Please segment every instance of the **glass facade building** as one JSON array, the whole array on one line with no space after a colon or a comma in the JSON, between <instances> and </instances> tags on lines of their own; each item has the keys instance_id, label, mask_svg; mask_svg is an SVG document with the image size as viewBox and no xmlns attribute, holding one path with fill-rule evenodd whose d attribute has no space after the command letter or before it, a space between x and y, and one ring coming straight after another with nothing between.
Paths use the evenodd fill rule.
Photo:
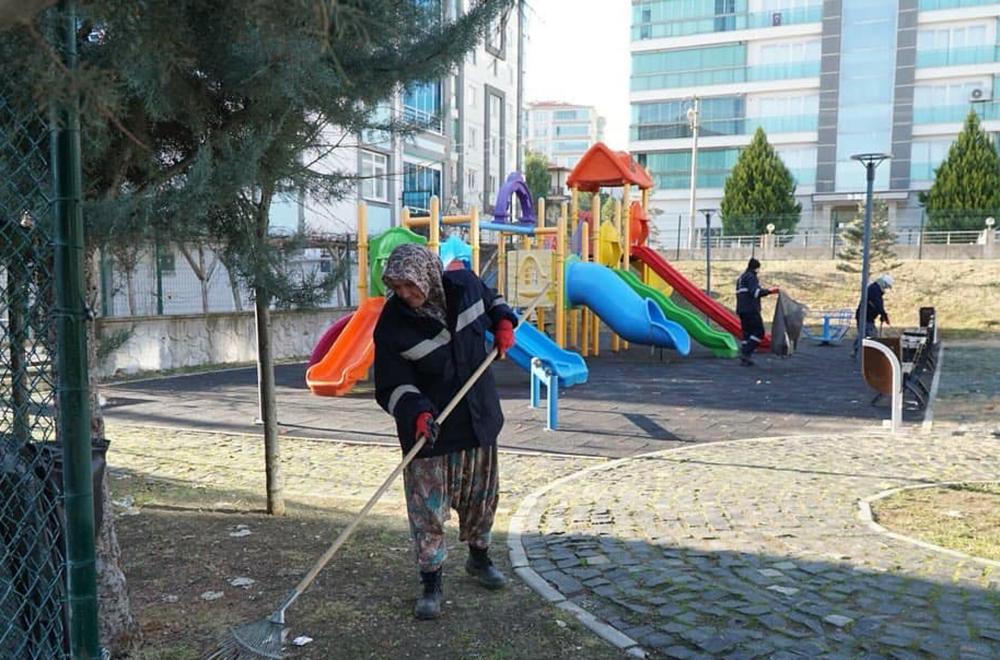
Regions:
<instances>
[{"instance_id":1,"label":"glass facade building","mask_svg":"<svg viewBox=\"0 0 1000 660\"><path fill-rule=\"evenodd\" d=\"M850 156L866 152L885 152L893 158L877 170L876 191L890 202L890 217L900 228L920 222L918 194L928 188L969 112L976 111L988 133L1000 134L1000 101L995 80L1000 73L1000 0L632 0L629 149L647 166L657 185L650 202L671 217L688 213L693 129L687 113L697 97L699 149L696 183L697 207L717 206L730 168L760 126L797 181L799 200L816 225L807 229L827 232L865 188L864 169Z\"/></svg>"}]
</instances>

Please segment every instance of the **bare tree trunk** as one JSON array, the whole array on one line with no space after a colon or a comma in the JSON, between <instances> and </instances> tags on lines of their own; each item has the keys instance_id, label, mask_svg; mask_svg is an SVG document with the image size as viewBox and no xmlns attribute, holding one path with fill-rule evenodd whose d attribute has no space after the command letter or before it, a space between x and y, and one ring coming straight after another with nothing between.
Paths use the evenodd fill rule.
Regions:
<instances>
[{"instance_id":1,"label":"bare tree trunk","mask_svg":"<svg viewBox=\"0 0 1000 660\"><path fill-rule=\"evenodd\" d=\"M196 261L187 246L178 240L177 246L193 271L199 280L202 300L203 313L207 314L209 311L209 283L219 261L218 256L215 257L210 265L206 267L205 260L205 247L201 244L198 245L198 258Z\"/></svg>"},{"instance_id":2,"label":"bare tree trunk","mask_svg":"<svg viewBox=\"0 0 1000 660\"><path fill-rule=\"evenodd\" d=\"M133 276L133 271L129 269L125 271L126 282L127 300L129 311L131 316L136 316L136 303Z\"/></svg>"},{"instance_id":3,"label":"bare tree trunk","mask_svg":"<svg viewBox=\"0 0 1000 660\"><path fill-rule=\"evenodd\" d=\"M283 482L280 467L280 451L278 435L273 357L270 336L270 325L269 310L270 294L263 286L258 274L255 290L256 327L257 333L259 391L264 432L267 504L267 512L273 515L284 515ZM262 194L257 210L257 239L262 246L267 239L271 193L265 189ZM259 263L255 266L259 270L267 266ZM258 254L258 261L263 259Z\"/></svg>"},{"instance_id":4,"label":"bare tree trunk","mask_svg":"<svg viewBox=\"0 0 1000 660\"><path fill-rule=\"evenodd\" d=\"M106 472L100 492L93 495L101 498L105 514L96 544L97 582L98 587L100 635L101 643L116 655L124 655L138 643L140 636L138 624L132 612L125 576L121 568L121 551L115 530L115 523L107 474ZM97 369L98 365L96 347L95 325L91 322L88 326L87 348L88 353L91 418L91 437L105 439L105 425L100 403ZM88 297L92 308L97 299L95 254L91 250L88 255L86 273Z\"/></svg>"}]
</instances>

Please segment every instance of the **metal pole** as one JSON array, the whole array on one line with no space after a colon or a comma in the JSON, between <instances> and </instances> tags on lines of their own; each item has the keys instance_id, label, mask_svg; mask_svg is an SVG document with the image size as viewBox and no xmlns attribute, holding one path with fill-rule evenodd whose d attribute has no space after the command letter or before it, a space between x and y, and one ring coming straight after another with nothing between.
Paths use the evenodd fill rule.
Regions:
<instances>
[{"instance_id":1,"label":"metal pole","mask_svg":"<svg viewBox=\"0 0 1000 660\"><path fill-rule=\"evenodd\" d=\"M65 537L70 650L72 659L95 659L100 657L93 507L94 497L91 474L90 409L84 269L84 238L81 208L81 169L79 99L75 93L56 107L52 123L52 152L55 190L54 219L55 306L53 313L56 322L57 354L58 436L61 442L64 465L63 484L66 524ZM59 4L62 14L61 35L63 60L70 72L77 68L75 1L64 0Z\"/></svg>"},{"instance_id":2,"label":"metal pole","mask_svg":"<svg viewBox=\"0 0 1000 660\"><path fill-rule=\"evenodd\" d=\"M693 105L688 112L688 117L692 131L692 151L690 177L689 208L689 234L688 245L689 249L693 248L694 232L694 226L696 210L697 168L698 142L700 123L699 115L700 109L700 99L696 95L693 100Z\"/></svg>"},{"instance_id":3,"label":"metal pole","mask_svg":"<svg viewBox=\"0 0 1000 660\"><path fill-rule=\"evenodd\" d=\"M925 209L922 209L921 212L920 224L918 236L918 261L923 259L922 258L923 239L925 216Z\"/></svg>"},{"instance_id":4,"label":"metal pole","mask_svg":"<svg viewBox=\"0 0 1000 660\"><path fill-rule=\"evenodd\" d=\"M681 234L682 214L678 214L677 231L676 251L675 260L680 260L681 238Z\"/></svg>"},{"instance_id":5,"label":"metal pole","mask_svg":"<svg viewBox=\"0 0 1000 660\"><path fill-rule=\"evenodd\" d=\"M865 336L867 322L868 288L870 261L870 248L873 202L872 197L876 163L870 161L865 163L867 183L863 241L863 252L860 311L858 319L858 331L861 337ZM859 363L863 374L864 368L864 352L863 345L859 351Z\"/></svg>"},{"instance_id":6,"label":"metal pole","mask_svg":"<svg viewBox=\"0 0 1000 660\"><path fill-rule=\"evenodd\" d=\"M710 211L705 213L706 225L706 294L711 298L711 240L710 229L711 215Z\"/></svg>"},{"instance_id":7,"label":"metal pole","mask_svg":"<svg viewBox=\"0 0 1000 660\"><path fill-rule=\"evenodd\" d=\"M517 13L517 72L516 109L516 170L519 172L523 171L523 116L524 100L523 96L524 82L524 21L525 17L524 0L518 0Z\"/></svg>"}]
</instances>

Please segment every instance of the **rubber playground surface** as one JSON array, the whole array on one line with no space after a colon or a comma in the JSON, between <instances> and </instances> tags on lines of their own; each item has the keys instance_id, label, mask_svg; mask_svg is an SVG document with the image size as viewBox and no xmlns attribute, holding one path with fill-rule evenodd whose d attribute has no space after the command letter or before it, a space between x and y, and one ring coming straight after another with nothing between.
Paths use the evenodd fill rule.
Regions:
<instances>
[{"instance_id":1,"label":"rubber playground surface","mask_svg":"<svg viewBox=\"0 0 1000 660\"><path fill-rule=\"evenodd\" d=\"M709 350L695 344L688 357L679 357L671 351L636 347L616 355L605 349L586 360L590 371L588 383L561 391L558 432L545 431L545 410L529 408L529 376L508 361L494 366L507 422L500 439L501 448L613 457L625 456L701 442L780 435L846 431L879 425L889 412L885 404L874 406L850 356L850 345L816 346L802 342L798 353L787 359L759 352L756 367L742 368L736 360L715 359ZM111 385L102 390L108 401L105 411L110 421L227 432L257 433L256 370L249 368ZM277 366L279 429L286 436L395 445L394 422L375 403L370 383L361 382L345 397L323 397L311 395L304 382L305 363ZM904 422L920 421L922 412L906 412Z\"/></svg>"}]
</instances>

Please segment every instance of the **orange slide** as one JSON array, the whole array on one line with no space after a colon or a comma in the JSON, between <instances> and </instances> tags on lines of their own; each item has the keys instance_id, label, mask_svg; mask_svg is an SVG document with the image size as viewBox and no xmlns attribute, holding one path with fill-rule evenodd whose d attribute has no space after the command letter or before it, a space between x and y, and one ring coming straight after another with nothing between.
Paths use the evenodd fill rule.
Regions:
<instances>
[{"instance_id":1,"label":"orange slide","mask_svg":"<svg viewBox=\"0 0 1000 660\"><path fill-rule=\"evenodd\" d=\"M322 359L307 370L306 377L307 384L313 394L325 396L340 396L346 394L358 380L362 379L373 364L374 358L373 332L385 302L384 297L373 297L362 303L331 348Z\"/></svg>"}]
</instances>

